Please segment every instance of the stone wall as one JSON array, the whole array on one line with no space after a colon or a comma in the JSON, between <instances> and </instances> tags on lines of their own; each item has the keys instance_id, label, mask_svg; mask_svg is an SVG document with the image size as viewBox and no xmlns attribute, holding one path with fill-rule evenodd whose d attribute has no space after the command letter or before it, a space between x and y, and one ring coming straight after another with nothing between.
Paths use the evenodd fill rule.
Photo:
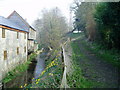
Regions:
<instances>
[{"instance_id":1,"label":"stone wall","mask_svg":"<svg viewBox=\"0 0 120 90\"><path fill-rule=\"evenodd\" d=\"M1 63L0 68L0 70L2 70L2 78L4 77L6 73L14 68L19 64L25 62L27 59L27 34L23 33L24 32L18 32L19 37L17 40L17 32L15 31L5 29L5 38L2 38L2 28L0 28L0 65ZM4 58L4 51L7 51L7 58L5 61ZM19 54L17 54L17 47L19 47ZM26 53L25 50L25 46L26 48ZM26 38L25 37L26 34ZM1 71L0 72L1 75Z\"/></svg>"}]
</instances>

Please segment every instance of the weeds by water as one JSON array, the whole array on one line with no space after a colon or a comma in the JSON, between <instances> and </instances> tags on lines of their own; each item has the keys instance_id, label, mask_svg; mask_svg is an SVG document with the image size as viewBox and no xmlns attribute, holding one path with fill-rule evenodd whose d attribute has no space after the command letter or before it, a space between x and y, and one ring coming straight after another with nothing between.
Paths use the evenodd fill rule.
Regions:
<instances>
[{"instance_id":1,"label":"weeds by water","mask_svg":"<svg viewBox=\"0 0 120 90\"><path fill-rule=\"evenodd\" d=\"M26 86L27 87L21 86L21 88L59 88L60 86L63 73L63 67L61 58L61 54L60 54L59 50L55 50L51 52L49 58L47 58L46 65L46 67L39 76L39 78L35 79L33 77L33 83Z\"/></svg>"},{"instance_id":2,"label":"weeds by water","mask_svg":"<svg viewBox=\"0 0 120 90\"><path fill-rule=\"evenodd\" d=\"M33 59L37 56L35 53L32 53L29 57L27 61L27 62L24 63L19 65L13 70L9 72L8 73L4 79L1 81L4 83L6 83L10 81L16 77L21 75L21 73L27 70L29 65Z\"/></svg>"}]
</instances>

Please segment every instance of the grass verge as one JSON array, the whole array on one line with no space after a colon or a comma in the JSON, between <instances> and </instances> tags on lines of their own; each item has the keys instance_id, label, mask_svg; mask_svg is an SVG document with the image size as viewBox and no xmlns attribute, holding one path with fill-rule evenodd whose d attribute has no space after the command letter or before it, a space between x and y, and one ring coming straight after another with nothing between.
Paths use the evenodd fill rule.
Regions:
<instances>
[{"instance_id":1,"label":"grass verge","mask_svg":"<svg viewBox=\"0 0 120 90\"><path fill-rule=\"evenodd\" d=\"M84 34L82 33L70 33L66 35L68 36L66 37L70 37L71 39L76 38Z\"/></svg>"},{"instance_id":2,"label":"grass verge","mask_svg":"<svg viewBox=\"0 0 120 90\"><path fill-rule=\"evenodd\" d=\"M33 59L37 56L36 53L32 53L29 57L27 61L27 62L24 63L19 65L13 70L9 72L8 73L4 79L1 81L4 83L6 83L10 81L16 77L21 75L21 73L27 70L29 66L29 65Z\"/></svg>"},{"instance_id":3,"label":"grass verge","mask_svg":"<svg viewBox=\"0 0 120 90\"><path fill-rule=\"evenodd\" d=\"M73 74L68 76L67 74L68 85L72 88L87 88L100 87L104 87L105 85L105 83L102 83L94 82L85 78L82 74L83 74L80 67L78 63L80 59L86 60L87 59L84 54L82 54L81 50L80 52L79 44L74 42L74 44L72 41L71 46L73 51L72 56L73 64L73 68L74 72L72 73ZM102 60L106 61L106 62L110 63L115 66L115 67L120 68L120 53L116 50L108 50L106 49L102 46L98 44L89 42L84 39L84 36L83 36L76 41L78 41L82 42L80 43L83 44L86 50L90 50L92 52Z\"/></svg>"},{"instance_id":4,"label":"grass verge","mask_svg":"<svg viewBox=\"0 0 120 90\"><path fill-rule=\"evenodd\" d=\"M81 41L81 45L82 43L86 49L91 51L92 52L97 56L101 58L103 60L109 63L118 68L120 68L120 51L119 51L115 49L111 49L111 50L106 49L103 45L98 44L94 42L89 42L84 39L85 38L84 33L77 33L79 34L70 33L68 36L72 38L73 38L81 36L81 38L77 39Z\"/></svg>"},{"instance_id":5,"label":"grass verge","mask_svg":"<svg viewBox=\"0 0 120 90\"><path fill-rule=\"evenodd\" d=\"M68 85L72 88L92 88L100 85L100 83L94 82L90 80L89 80L83 76L81 69L78 62L79 62L79 59L87 59L85 57L81 52L77 43L75 43L71 42L71 46L73 51L72 54L72 58L73 62L72 60L73 68L73 73L69 75L67 75L67 77Z\"/></svg>"}]
</instances>

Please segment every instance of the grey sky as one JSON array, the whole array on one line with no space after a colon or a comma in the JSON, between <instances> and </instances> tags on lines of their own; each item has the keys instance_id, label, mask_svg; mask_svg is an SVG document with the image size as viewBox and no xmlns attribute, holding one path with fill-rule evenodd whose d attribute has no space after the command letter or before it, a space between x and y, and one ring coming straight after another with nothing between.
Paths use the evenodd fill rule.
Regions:
<instances>
[{"instance_id":1,"label":"grey sky","mask_svg":"<svg viewBox=\"0 0 120 90\"><path fill-rule=\"evenodd\" d=\"M27 19L27 21L31 24L38 16L39 15L40 15L41 10L45 9L43 8L50 9L56 7L58 7L62 12L62 14L68 18L69 18L69 8L70 4L74 1L72 0L0 0L0 16L2 16L6 17L10 14L15 10L25 19Z\"/></svg>"}]
</instances>

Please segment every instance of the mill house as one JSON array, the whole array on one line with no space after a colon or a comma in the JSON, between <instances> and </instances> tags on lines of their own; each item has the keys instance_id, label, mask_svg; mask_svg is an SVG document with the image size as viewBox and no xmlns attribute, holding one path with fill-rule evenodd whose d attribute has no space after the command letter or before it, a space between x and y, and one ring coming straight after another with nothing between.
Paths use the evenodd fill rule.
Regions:
<instances>
[{"instance_id":1,"label":"mill house","mask_svg":"<svg viewBox=\"0 0 120 90\"><path fill-rule=\"evenodd\" d=\"M15 68L18 64L23 63L27 60L27 57L30 52L33 52L37 50L36 35L36 30L25 21L15 10L14 12L10 14L7 18L5 18L1 16L0 17L0 81L1 81L3 77L4 77L6 73Z\"/></svg>"}]
</instances>

